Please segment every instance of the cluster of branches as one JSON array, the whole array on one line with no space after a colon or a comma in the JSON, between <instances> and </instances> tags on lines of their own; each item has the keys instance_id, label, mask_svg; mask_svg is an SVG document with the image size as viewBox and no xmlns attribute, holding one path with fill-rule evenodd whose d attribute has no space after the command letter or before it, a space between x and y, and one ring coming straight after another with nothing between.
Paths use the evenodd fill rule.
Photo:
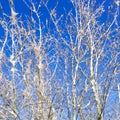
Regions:
<instances>
[{"instance_id":1,"label":"cluster of branches","mask_svg":"<svg viewBox=\"0 0 120 120\"><path fill-rule=\"evenodd\" d=\"M93 120L114 119L118 120L120 117L120 80L119 82L120 77L118 73L120 72L120 30L118 18L119 18L119 4L114 3L108 7L108 12L105 8L106 1L99 4L94 0L70 0L71 10L65 10L64 14L60 15L57 8L58 2L54 8L48 7L50 1L45 2L44 0L40 0L40 2L36 3L31 0L23 0L24 3L30 11L30 15L22 15L16 12L15 5L13 0L9 0L11 15L6 14L1 6L0 28L2 32L0 39L0 119L9 120L64 120ZM41 16L42 6L46 10L48 19L46 21L42 21ZM101 20L103 16L106 16L103 21Z\"/></svg>"}]
</instances>

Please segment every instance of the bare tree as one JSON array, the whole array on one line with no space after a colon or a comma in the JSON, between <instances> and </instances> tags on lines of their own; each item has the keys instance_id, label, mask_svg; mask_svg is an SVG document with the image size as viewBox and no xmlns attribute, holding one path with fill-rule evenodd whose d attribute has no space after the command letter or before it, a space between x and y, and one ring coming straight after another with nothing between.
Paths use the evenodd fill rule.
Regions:
<instances>
[{"instance_id":1,"label":"bare tree","mask_svg":"<svg viewBox=\"0 0 120 120\"><path fill-rule=\"evenodd\" d=\"M119 8L113 3L109 8L108 12L108 19L106 18L104 23L100 20L106 12L104 8L106 2L104 1L99 5L94 1L88 0L90 1L82 0L72 0L71 2L73 6L72 10L67 13L64 26L66 26L61 28L59 20L63 20L61 17L57 18L54 14L51 14L51 19L54 25L56 30L56 34L60 37L56 38L56 41L62 40L57 44L66 46L62 52L61 49L62 49L59 45L58 51L61 51L59 55L64 59L64 72L63 77L66 82L66 90L68 113L68 118L74 120L79 119L79 115L82 120L89 119L95 119L100 120L106 118L107 114L106 109L110 108L109 114L111 114L111 106L107 106L109 103L111 94L114 90L115 86L117 87L116 80L118 72L119 66L119 59L118 61L119 53L119 40L118 36L119 32L119 24L117 20L119 15ZM50 14L50 11L46 4L45 4L48 11ZM55 14L57 9L53 8ZM89 102L84 105L85 100ZM114 74L114 70L117 70L116 74ZM72 86L71 91L68 86ZM112 15L113 19L111 21L110 18ZM87 114L86 112L88 108L89 112ZM116 10L113 13L112 9ZM66 50L70 52L63 52ZM67 80L71 78L71 81ZM114 9L110 8L112 6ZM69 78L66 76L71 76ZM62 54L65 53L65 55ZM71 98L71 100L68 99ZM72 109L69 108L72 107ZM69 58L69 63L68 61Z\"/></svg>"},{"instance_id":2,"label":"bare tree","mask_svg":"<svg viewBox=\"0 0 120 120\"><path fill-rule=\"evenodd\" d=\"M119 73L120 71L120 45L119 41L120 34L119 29L119 4L116 2L108 6L108 10L105 8L106 4L106 0L99 4L94 0L70 0L69 3L71 10L66 8L63 14L59 14L58 9L59 2L56 2L56 4L53 8L49 7L50 1L45 1L43 0L35 2L31 0L22 0L29 10L29 15L21 16L15 9L15 5L13 0L9 0L10 9L11 13L10 16L4 13L4 10L1 11L2 15L0 18L0 28L4 31L3 35L0 39L1 48L0 49L0 115L0 119L27 120L78 120L92 120L119 119L120 89ZM47 14L45 22L41 19L43 6ZM107 17L102 20L104 15ZM118 105L118 107L113 107Z\"/></svg>"},{"instance_id":3,"label":"bare tree","mask_svg":"<svg viewBox=\"0 0 120 120\"><path fill-rule=\"evenodd\" d=\"M52 119L56 119L53 101L52 100L52 94L51 81L50 76L51 78L52 74L49 70L49 64L55 61L51 61L54 56L48 58L50 59L48 62L47 58L49 55L49 53L44 53L49 49L50 49L52 42L49 45L45 50L46 43L47 45L51 40L49 33L44 33L44 35L43 36L42 29L44 32L44 26L41 26L40 16L38 13L37 9L39 9L41 3L40 2L38 8L36 8L35 4L31 2L33 9L31 8L31 16L27 16L22 22L22 16L15 11L14 1L9 1L11 14L10 16L4 13L3 14L2 18L0 20L1 23L1 27L5 34L1 40L2 45L1 52L1 78L0 82L1 86L1 100L0 105L1 103L1 109L0 113L1 119L34 119L38 120L41 119L45 120ZM33 16L33 12L34 13L37 19L35 20ZM31 6L28 6L29 9Z\"/></svg>"}]
</instances>

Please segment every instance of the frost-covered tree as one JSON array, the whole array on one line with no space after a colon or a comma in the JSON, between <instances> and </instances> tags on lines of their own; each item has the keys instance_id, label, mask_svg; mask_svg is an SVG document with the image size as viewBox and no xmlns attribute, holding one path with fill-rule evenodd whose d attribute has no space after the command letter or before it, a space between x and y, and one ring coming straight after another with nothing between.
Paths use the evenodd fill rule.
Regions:
<instances>
[{"instance_id":1,"label":"frost-covered tree","mask_svg":"<svg viewBox=\"0 0 120 120\"><path fill-rule=\"evenodd\" d=\"M25 0L21 1L27 8L29 12L28 14L22 14L16 11L15 0L9 0L9 5L10 15L4 12L4 8L0 5L0 47L0 119L11 120L84 120L104 120L108 119L113 120L119 120L120 116L120 83L119 79L120 67L120 44L119 1L104 1L100 3L98 0L69 0L63 1L69 5L62 6L60 0L53 2L51 5L51 0L47 1L43 0Z\"/></svg>"}]
</instances>

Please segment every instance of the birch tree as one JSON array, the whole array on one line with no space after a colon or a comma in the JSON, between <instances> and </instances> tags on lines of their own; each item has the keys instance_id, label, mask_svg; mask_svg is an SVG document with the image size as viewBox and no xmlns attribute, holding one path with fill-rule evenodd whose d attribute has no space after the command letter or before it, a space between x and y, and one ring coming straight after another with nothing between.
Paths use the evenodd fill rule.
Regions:
<instances>
[{"instance_id":1,"label":"birch tree","mask_svg":"<svg viewBox=\"0 0 120 120\"><path fill-rule=\"evenodd\" d=\"M50 1L39 0L35 2L31 0L24 0L22 1L29 11L28 15L21 15L16 9L14 0L9 0L10 11L10 15L4 13L4 10L1 4L0 28L3 32L2 37L0 37L0 99L0 119L25 120L77 120L99 120L114 119L119 120L120 116L119 112L120 96L120 85L119 81L120 63L120 41L119 12L119 1L111 2L107 6L107 0L100 3L96 0L67 0L71 8L64 7L64 13L60 14L59 12L63 7L58 6L62 4L57 0L55 6L50 6ZM42 20L42 14L46 18Z\"/></svg>"},{"instance_id":2,"label":"birch tree","mask_svg":"<svg viewBox=\"0 0 120 120\"><path fill-rule=\"evenodd\" d=\"M118 49L116 49L120 47L119 46L113 46L119 44L117 37L119 29L117 21L117 19L119 11L117 6L116 5L116 10L113 14L113 19L102 24L99 20L100 16L103 14L104 10L104 2L97 8L95 10L95 1L89 1L91 0L87 1L72 1L73 5L75 9L75 17L76 37L75 42L78 44L74 45L74 49L78 49L76 51L72 50L75 55L76 61L75 70L72 70L75 72L72 79L73 83L73 88L72 86L73 92L73 119L76 120L77 118L76 112L77 110L77 101L74 99L78 98L75 96L77 95L76 88L77 85L75 81L77 81L76 77L75 77L79 67L79 65L81 62L80 58L86 58L86 64L90 71L87 73L85 73L83 68L81 68L81 72L83 72L85 77L86 77L93 92L93 98L95 102L96 111L95 116L90 116L92 117L91 119L95 117L95 119L100 120L104 119L103 113L104 115L107 113L104 113L106 104L112 90L114 86L116 75L114 75L114 69L118 69L119 63L117 59L119 55ZM84 41L86 43L85 45L86 47L82 57L81 56L77 56L81 53L81 50L84 44L83 45ZM88 50L90 56L86 57L85 57ZM84 115L85 114L81 115L81 119L85 119ZM114 33L117 36L111 37ZM76 56L76 52L78 50L77 54ZM107 23L112 22L109 24ZM104 59L108 58L107 59L107 60ZM99 67L103 66L102 67L102 68ZM83 88L86 89L86 87ZM108 13L111 14L113 13ZM72 59L74 58L73 56ZM110 75L113 74L112 76ZM77 78L80 79L82 78Z\"/></svg>"},{"instance_id":3,"label":"birch tree","mask_svg":"<svg viewBox=\"0 0 120 120\"><path fill-rule=\"evenodd\" d=\"M49 52L45 54L45 51L51 47L50 43L46 49L45 50L45 45L49 43L51 40L49 33L43 35L42 31L43 31L44 27L42 26L38 12L41 3L39 3L39 7L38 5L37 9L35 4L31 2L31 6L27 6L31 11L31 16L27 16L22 22L23 16L16 12L15 8L14 1L9 1L11 15L10 16L4 13L4 10L2 14L3 15L0 20L1 24L1 27L4 32L4 35L1 40L2 47L1 48L1 74L0 85L1 83L0 102L0 115L1 119L15 119L13 120L20 119L25 119L23 120L29 119L33 120L34 119L38 120L40 119L44 120L53 119L55 120L56 118L53 102L51 96L52 98L52 92L50 76L53 74L49 71L49 65L51 61L48 62L47 57L49 56ZM36 19L34 19L33 14L34 12ZM51 58L49 57L49 59L53 59Z\"/></svg>"},{"instance_id":4,"label":"birch tree","mask_svg":"<svg viewBox=\"0 0 120 120\"><path fill-rule=\"evenodd\" d=\"M63 24L61 29L59 20L64 20L60 17L55 17L54 14L51 14L51 19L55 27L56 31L55 33L60 37L54 39L58 42L60 38L59 45L63 46L64 43L65 49L59 46L58 51L61 51L59 55L64 59L64 70L63 77L66 82L66 90L68 113L68 118L73 120L80 119L96 119L98 120L107 119L111 116L108 115L111 114L112 106L114 103L110 105L111 97L114 92L114 89L118 87L117 83L119 68L119 24L118 20L119 16L119 7L114 3L108 7L108 11L107 12L105 8L106 0L99 4L95 1L87 0L89 1L83 0L71 0L72 11L67 12L63 28ZM106 12L108 13L105 19L103 23L101 19ZM57 13L57 9L54 7L54 13ZM51 12L46 5L49 13ZM119 115L116 115L117 119L119 118ZM117 94L117 99L119 99L118 96ZM107 108L109 111L106 112ZM70 90L70 85L72 87ZM109 18L112 17L112 19ZM119 105L119 103L116 104Z\"/></svg>"}]
</instances>

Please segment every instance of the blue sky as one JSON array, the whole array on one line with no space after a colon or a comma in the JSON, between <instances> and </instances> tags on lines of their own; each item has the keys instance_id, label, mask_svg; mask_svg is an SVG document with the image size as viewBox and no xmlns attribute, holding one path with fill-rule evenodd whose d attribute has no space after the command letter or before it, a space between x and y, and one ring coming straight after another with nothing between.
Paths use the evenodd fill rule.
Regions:
<instances>
[{"instance_id":1,"label":"blue sky","mask_svg":"<svg viewBox=\"0 0 120 120\"><path fill-rule=\"evenodd\" d=\"M54 8L54 6L58 3L57 10L57 14L59 17L62 13L63 14L65 15L65 11L67 12L71 10L73 6L72 5L70 1L71 0L49 0L48 5L48 7L50 10ZM16 12L23 15L24 17L24 15L28 15L28 16L30 15L30 11L27 7L23 2L22 0L14 0ZM112 5L116 7L115 2L114 4L114 0L106 0L105 4L104 5L105 11L102 17L101 18L101 22L104 22L106 20L108 11L108 5L112 4ZM8 0L1 0L0 3L2 7L2 9L6 14L10 15L10 10ZM46 21L46 19L49 19L48 11L44 8L46 7L41 7L41 21ZM96 5L95 7L99 6L104 0L98 0L96 1ZM40 0L34 0L32 0L37 2L35 3L39 3ZM0 12L0 17L1 15L1 10ZM113 8L114 10L114 7Z\"/></svg>"}]
</instances>

